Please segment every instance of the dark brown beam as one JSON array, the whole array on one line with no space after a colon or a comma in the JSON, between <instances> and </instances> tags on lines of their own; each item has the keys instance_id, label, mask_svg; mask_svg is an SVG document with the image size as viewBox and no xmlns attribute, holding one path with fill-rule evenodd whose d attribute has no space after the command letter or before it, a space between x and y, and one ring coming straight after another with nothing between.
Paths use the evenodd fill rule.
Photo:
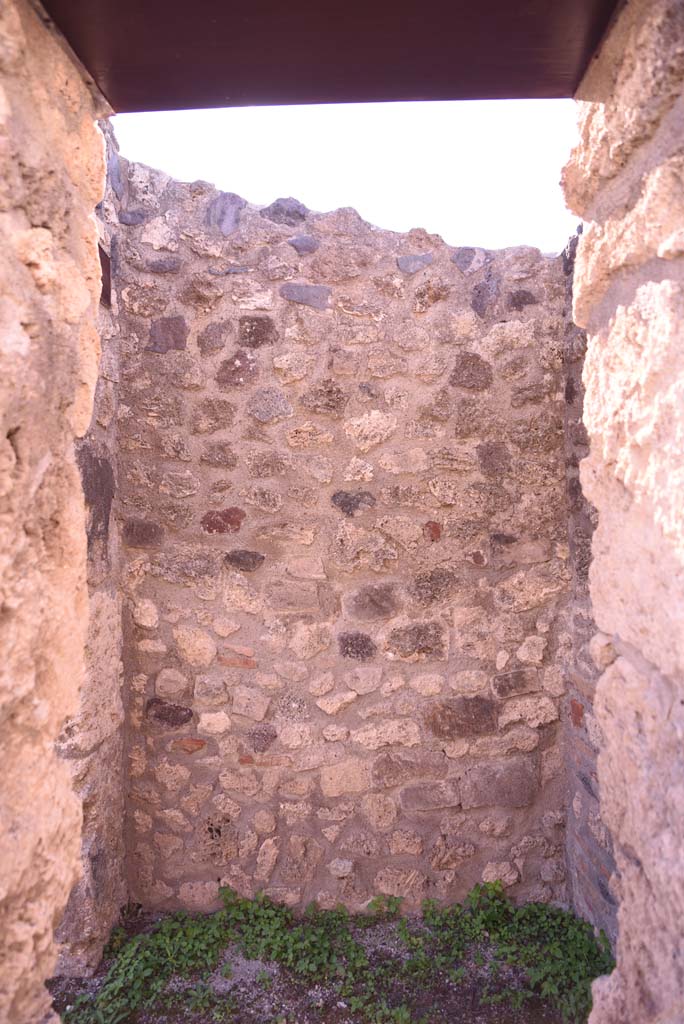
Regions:
<instances>
[{"instance_id":1,"label":"dark brown beam","mask_svg":"<svg viewBox=\"0 0 684 1024\"><path fill-rule=\"evenodd\" d=\"M221 0L43 0L47 9L116 112L248 105L491 98L571 97L616 5L616 0L465 0L418 2L378 0L243 0L242 4Z\"/></svg>"}]
</instances>

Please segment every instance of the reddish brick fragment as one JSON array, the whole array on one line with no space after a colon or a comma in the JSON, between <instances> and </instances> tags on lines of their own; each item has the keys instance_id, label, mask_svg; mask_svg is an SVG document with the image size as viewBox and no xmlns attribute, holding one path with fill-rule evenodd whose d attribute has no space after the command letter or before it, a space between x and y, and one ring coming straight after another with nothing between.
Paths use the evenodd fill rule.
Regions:
<instances>
[{"instance_id":1,"label":"reddish brick fragment","mask_svg":"<svg viewBox=\"0 0 684 1024\"><path fill-rule=\"evenodd\" d=\"M427 521L423 526L423 535L428 541L433 542L440 540L442 533L442 527L437 521Z\"/></svg>"},{"instance_id":2,"label":"reddish brick fragment","mask_svg":"<svg viewBox=\"0 0 684 1024\"><path fill-rule=\"evenodd\" d=\"M202 518L201 523L202 529L208 533L235 533L239 531L243 522L246 517L246 513L242 509L235 507L230 507L225 509L207 511Z\"/></svg>"}]
</instances>

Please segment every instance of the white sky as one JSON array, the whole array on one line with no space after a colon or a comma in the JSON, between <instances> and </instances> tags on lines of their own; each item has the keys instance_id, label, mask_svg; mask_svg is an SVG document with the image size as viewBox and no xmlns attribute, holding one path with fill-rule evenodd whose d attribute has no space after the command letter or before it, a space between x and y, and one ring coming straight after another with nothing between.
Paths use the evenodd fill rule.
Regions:
<instances>
[{"instance_id":1,"label":"white sky","mask_svg":"<svg viewBox=\"0 0 684 1024\"><path fill-rule=\"evenodd\" d=\"M375 226L402 231L418 226L439 234L451 245L477 245L492 248L531 243L546 252L560 252L578 221L566 210L558 181L575 139L576 106L572 100L438 102L238 108L117 115L113 120L122 155L165 171L181 181L204 180L262 206L279 197L294 196L312 210L325 211L350 205Z\"/></svg>"}]
</instances>

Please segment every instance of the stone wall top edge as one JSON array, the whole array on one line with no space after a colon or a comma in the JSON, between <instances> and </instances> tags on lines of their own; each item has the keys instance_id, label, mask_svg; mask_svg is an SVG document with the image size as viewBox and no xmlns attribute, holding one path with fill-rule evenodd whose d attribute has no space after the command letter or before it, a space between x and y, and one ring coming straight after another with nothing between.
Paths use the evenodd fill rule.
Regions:
<instances>
[{"instance_id":1,"label":"stone wall top edge","mask_svg":"<svg viewBox=\"0 0 684 1024\"><path fill-rule=\"evenodd\" d=\"M307 223L315 225L337 217L345 217L356 220L359 229L372 235L381 235L397 241L407 239L415 240L418 248L432 245L456 252L463 249L474 250L491 259L510 257L519 254L530 254L550 263L562 258L563 253L573 236L556 252L544 252L538 247L522 242L512 245L493 248L468 242L458 245L447 242L438 232L432 232L420 225L416 225L404 231L384 227L367 220L353 206L342 206L327 210L316 210L308 207L298 198L281 196L266 204L254 203L240 195L204 179L189 181L177 179L160 169L136 160L130 160L121 152L116 135L116 126L108 121L107 139L118 159L125 167L141 171L160 186L154 191L160 200L169 186L186 190L191 204L223 195L233 197L243 213L252 216L261 215L279 204L287 204L302 211L303 216L300 222L291 225L291 234L295 235L305 230ZM272 222L286 227L286 222L274 221Z\"/></svg>"}]
</instances>

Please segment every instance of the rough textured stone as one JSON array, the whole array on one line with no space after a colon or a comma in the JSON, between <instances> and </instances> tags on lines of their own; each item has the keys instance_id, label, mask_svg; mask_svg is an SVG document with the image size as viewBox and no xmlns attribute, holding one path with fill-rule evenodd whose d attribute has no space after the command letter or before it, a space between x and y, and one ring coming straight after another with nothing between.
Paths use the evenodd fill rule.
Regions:
<instances>
[{"instance_id":1,"label":"rough textured stone","mask_svg":"<svg viewBox=\"0 0 684 1024\"><path fill-rule=\"evenodd\" d=\"M148 352L165 353L175 350L185 350L187 342L188 328L185 319L180 316L172 316L153 321L150 326L149 337L147 347Z\"/></svg>"},{"instance_id":2,"label":"rough textured stone","mask_svg":"<svg viewBox=\"0 0 684 1024\"><path fill-rule=\"evenodd\" d=\"M220 533L218 534L231 533L235 533L239 531L246 517L246 513L242 509L235 507L230 507L219 510L210 510L204 514L201 520L202 529L209 534Z\"/></svg>"},{"instance_id":3,"label":"rough textured stone","mask_svg":"<svg viewBox=\"0 0 684 1024\"><path fill-rule=\"evenodd\" d=\"M163 727L174 729L184 727L192 718L192 709L185 706L176 704L157 698L152 698L146 704L146 715L149 720Z\"/></svg>"},{"instance_id":4,"label":"rough textured stone","mask_svg":"<svg viewBox=\"0 0 684 1024\"><path fill-rule=\"evenodd\" d=\"M358 418L348 421L345 425L345 432L353 441L358 449L364 453L381 444L394 434L397 424L396 417L390 414L385 414L376 409Z\"/></svg>"},{"instance_id":5,"label":"rough textured stone","mask_svg":"<svg viewBox=\"0 0 684 1024\"><path fill-rule=\"evenodd\" d=\"M319 240L315 236L303 234L294 237L288 240L288 244L292 246L299 255L307 255L317 251L320 246Z\"/></svg>"},{"instance_id":6,"label":"rough textured stone","mask_svg":"<svg viewBox=\"0 0 684 1024\"><path fill-rule=\"evenodd\" d=\"M399 270L409 275L414 274L430 265L433 261L433 255L430 253L419 255L404 255L397 257L397 266Z\"/></svg>"},{"instance_id":7,"label":"rough textured stone","mask_svg":"<svg viewBox=\"0 0 684 1024\"><path fill-rule=\"evenodd\" d=\"M260 422L265 423L291 416L293 411L292 407L284 394L280 389L273 387L266 387L255 390L246 406L247 412Z\"/></svg>"},{"instance_id":8,"label":"rough textured stone","mask_svg":"<svg viewBox=\"0 0 684 1024\"><path fill-rule=\"evenodd\" d=\"M243 572L253 572L260 568L266 558L262 553L245 549L235 549L225 554L225 560L227 564Z\"/></svg>"},{"instance_id":9,"label":"rough textured stone","mask_svg":"<svg viewBox=\"0 0 684 1024\"><path fill-rule=\"evenodd\" d=\"M349 632L338 635L338 644L341 656L345 658L364 661L374 658L377 652L377 647L372 638L366 634L359 632Z\"/></svg>"},{"instance_id":10,"label":"rough textured stone","mask_svg":"<svg viewBox=\"0 0 684 1024\"><path fill-rule=\"evenodd\" d=\"M208 228L217 228L222 235L227 237L233 233L239 225L241 212L247 204L245 200L235 194L219 192L207 206L205 214L205 222Z\"/></svg>"},{"instance_id":11,"label":"rough textured stone","mask_svg":"<svg viewBox=\"0 0 684 1024\"><path fill-rule=\"evenodd\" d=\"M274 201L270 206L266 207L260 211L262 217L266 218L276 223L291 226L296 226L306 219L308 211L306 207L299 201L291 197L289 198L280 198Z\"/></svg>"},{"instance_id":12,"label":"rough textured stone","mask_svg":"<svg viewBox=\"0 0 684 1024\"><path fill-rule=\"evenodd\" d=\"M272 318L264 316L247 316L239 318L238 335L238 344L250 349L258 349L265 345L271 345L276 343L278 339L278 332Z\"/></svg>"},{"instance_id":13,"label":"rough textured stone","mask_svg":"<svg viewBox=\"0 0 684 1024\"><path fill-rule=\"evenodd\" d=\"M281 296L288 301L308 306L320 310L324 310L328 308L332 292L331 288L321 285L317 285L293 283L286 283L281 286L280 291Z\"/></svg>"},{"instance_id":14,"label":"rough textured stone","mask_svg":"<svg viewBox=\"0 0 684 1024\"><path fill-rule=\"evenodd\" d=\"M534 761L521 757L498 762L486 763L466 769L460 780L461 803L464 809L497 806L511 808L530 806L537 794L539 785L538 769Z\"/></svg>"},{"instance_id":15,"label":"rough textured stone","mask_svg":"<svg viewBox=\"0 0 684 1024\"><path fill-rule=\"evenodd\" d=\"M402 606L396 585L389 583L371 583L363 586L351 593L347 601L347 610L352 617L362 621L370 621L383 620L395 617L401 610Z\"/></svg>"},{"instance_id":16,"label":"rough textured stone","mask_svg":"<svg viewBox=\"0 0 684 1024\"><path fill-rule=\"evenodd\" d=\"M682 884L683 848L680 745L682 732L681 699L684 674L682 558L681 393L684 370L681 345L682 295L678 250L684 216L681 203L683 61L681 43L684 27L682 5L671 0L639 1L621 10L581 86L579 141L563 174L566 202L587 223L577 249L574 280L574 314L580 327L586 328L584 420L588 437L580 472L582 489L596 510L598 526L591 542L590 592L594 622L620 657L607 656L597 683L585 661L582 667L596 688L595 717L604 739L598 762L598 787L582 763L568 828L573 850L592 842L588 811L597 812L596 792L600 792L600 817L611 833L619 882L617 969L593 985L592 1024L678 1019L684 997L684 984L675 952L680 947L684 892ZM616 898L605 882L610 866L602 878L603 892L589 890L589 897L603 915ZM579 727L568 723L568 737L580 740ZM568 397L575 406L581 398L570 389Z\"/></svg>"},{"instance_id":17,"label":"rough textured stone","mask_svg":"<svg viewBox=\"0 0 684 1024\"><path fill-rule=\"evenodd\" d=\"M352 518L356 513L361 512L373 507L376 503L375 497L369 491L336 491L331 497L331 502L345 515Z\"/></svg>"},{"instance_id":18,"label":"rough textured stone","mask_svg":"<svg viewBox=\"0 0 684 1024\"><path fill-rule=\"evenodd\" d=\"M425 717L427 727L438 738L448 740L463 737L477 736L496 731L497 725L497 708L495 702L483 697L475 696L473 697L464 697L438 702L430 706Z\"/></svg>"},{"instance_id":19,"label":"rough textured stone","mask_svg":"<svg viewBox=\"0 0 684 1024\"><path fill-rule=\"evenodd\" d=\"M342 415L349 401L349 394L332 378L326 378L307 390L302 396L300 400L301 405L312 412L337 418Z\"/></svg>"},{"instance_id":20,"label":"rough textured stone","mask_svg":"<svg viewBox=\"0 0 684 1024\"><path fill-rule=\"evenodd\" d=\"M420 779L440 779L445 777L447 773L447 761L443 754L424 751L419 752L404 751L380 754L375 760L372 767L372 779L374 788L390 788Z\"/></svg>"},{"instance_id":21,"label":"rough textured stone","mask_svg":"<svg viewBox=\"0 0 684 1024\"><path fill-rule=\"evenodd\" d=\"M447 650L445 630L439 622L424 622L397 628L390 631L387 644L387 648L391 655L410 661L419 660L442 660L446 658Z\"/></svg>"},{"instance_id":22,"label":"rough textured stone","mask_svg":"<svg viewBox=\"0 0 684 1024\"><path fill-rule=\"evenodd\" d=\"M223 321L209 324L198 333L197 340L198 348L202 356L211 356L222 350L225 346L227 338L232 334L232 325L230 321Z\"/></svg>"},{"instance_id":23,"label":"rough textured stone","mask_svg":"<svg viewBox=\"0 0 684 1024\"><path fill-rule=\"evenodd\" d=\"M254 380L258 377L259 369L257 360L253 353L248 349L241 350L221 363L215 377L216 383L223 388L241 387Z\"/></svg>"},{"instance_id":24,"label":"rough textured stone","mask_svg":"<svg viewBox=\"0 0 684 1024\"><path fill-rule=\"evenodd\" d=\"M538 671L534 669L519 669L498 675L492 680L492 690L495 696L502 699L516 695L535 691L541 689L541 683Z\"/></svg>"},{"instance_id":25,"label":"rough textured stone","mask_svg":"<svg viewBox=\"0 0 684 1024\"><path fill-rule=\"evenodd\" d=\"M463 352L458 355L449 378L449 382L452 386L471 390L480 391L488 389L493 384L493 374L491 365L474 352Z\"/></svg>"},{"instance_id":26,"label":"rough textured stone","mask_svg":"<svg viewBox=\"0 0 684 1024\"><path fill-rule=\"evenodd\" d=\"M163 528L157 523L137 518L131 517L124 522L122 538L125 545L134 548L155 548L161 544L164 536Z\"/></svg>"},{"instance_id":27,"label":"rough textured stone","mask_svg":"<svg viewBox=\"0 0 684 1024\"><path fill-rule=\"evenodd\" d=\"M425 783L406 787L402 790L400 798L402 808L406 813L427 812L457 807L461 804L458 785L450 781Z\"/></svg>"},{"instance_id":28,"label":"rough textured stone","mask_svg":"<svg viewBox=\"0 0 684 1024\"><path fill-rule=\"evenodd\" d=\"M173 629L174 639L181 659L194 667L208 667L215 658L217 649L215 643L210 634L200 629L184 626L178 626Z\"/></svg>"}]
</instances>

